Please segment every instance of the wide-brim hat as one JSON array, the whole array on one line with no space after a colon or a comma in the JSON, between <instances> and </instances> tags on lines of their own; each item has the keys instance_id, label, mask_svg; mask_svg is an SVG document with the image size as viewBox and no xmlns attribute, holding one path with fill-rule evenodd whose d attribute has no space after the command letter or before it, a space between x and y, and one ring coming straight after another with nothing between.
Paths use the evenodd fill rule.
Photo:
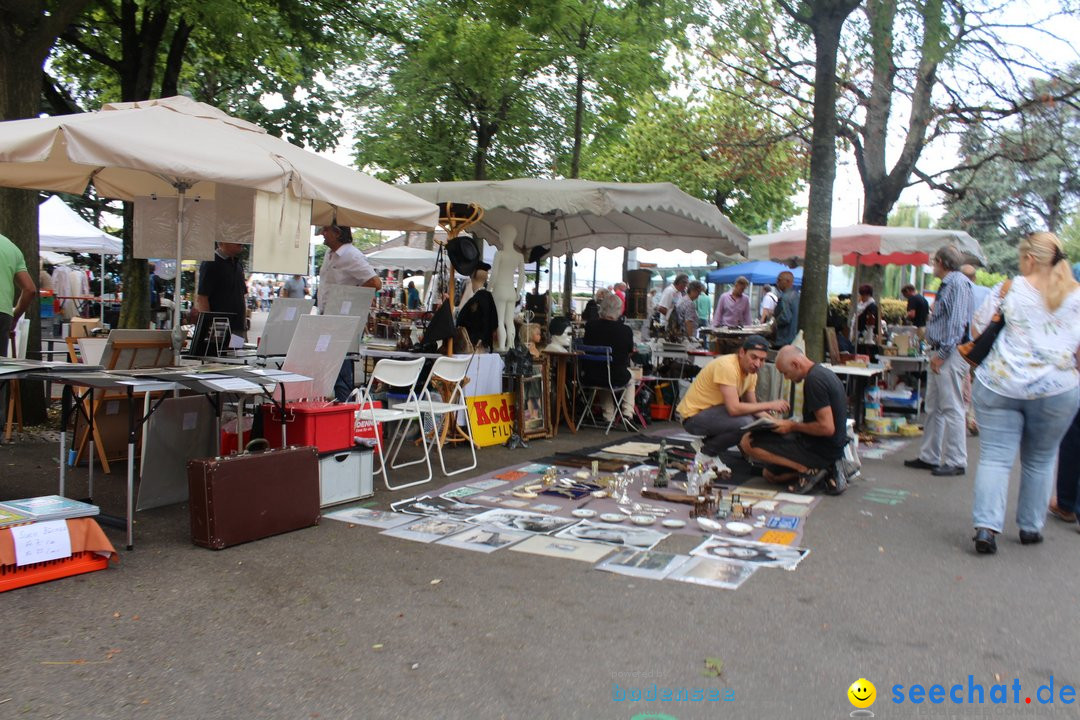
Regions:
<instances>
[{"instance_id":1,"label":"wide-brim hat","mask_svg":"<svg viewBox=\"0 0 1080 720\"><path fill-rule=\"evenodd\" d=\"M538 263L542 258L548 254L549 249L542 246L534 246L531 250L527 262L530 263Z\"/></svg>"},{"instance_id":2,"label":"wide-brim hat","mask_svg":"<svg viewBox=\"0 0 1080 720\"><path fill-rule=\"evenodd\" d=\"M446 246L446 251L450 261L456 271L461 275L470 276L476 271L482 261L482 257L475 241L471 236L461 235L450 241Z\"/></svg>"}]
</instances>

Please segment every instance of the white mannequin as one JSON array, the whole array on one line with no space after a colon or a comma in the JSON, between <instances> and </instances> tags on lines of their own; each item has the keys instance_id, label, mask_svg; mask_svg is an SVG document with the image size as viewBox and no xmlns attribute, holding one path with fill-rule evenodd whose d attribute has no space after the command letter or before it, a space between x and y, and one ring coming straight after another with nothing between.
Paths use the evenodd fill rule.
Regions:
<instances>
[{"instance_id":1,"label":"white mannequin","mask_svg":"<svg viewBox=\"0 0 1080 720\"><path fill-rule=\"evenodd\" d=\"M496 253L490 281L491 290L498 314L499 330L497 334L495 350L501 352L509 349L511 339L515 337L514 316L516 303L520 296L525 279L524 257L514 248L517 232L513 225L508 224L499 228L499 232L502 249Z\"/></svg>"}]
</instances>

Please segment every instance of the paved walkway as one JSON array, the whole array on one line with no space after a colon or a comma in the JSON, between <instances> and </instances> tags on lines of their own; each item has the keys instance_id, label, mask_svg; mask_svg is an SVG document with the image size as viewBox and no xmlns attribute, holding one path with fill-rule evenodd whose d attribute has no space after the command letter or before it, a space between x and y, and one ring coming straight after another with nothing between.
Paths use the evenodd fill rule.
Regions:
<instances>
[{"instance_id":1,"label":"paved walkway","mask_svg":"<svg viewBox=\"0 0 1080 720\"><path fill-rule=\"evenodd\" d=\"M0 594L5 641L0 716L22 718L628 718L647 712L678 718L846 717L852 709L845 692L861 676L877 685L876 717L1032 716L1022 701L1043 684L1080 686L1080 651L1076 636L1080 534L1051 519L1044 545L1021 547L1011 526L993 558L974 554L969 526L971 476L939 479L900 466L915 446L865 465L865 479L839 498L826 498L810 517L804 542L813 552L795 571L761 570L736 592L628 578L595 571L587 564L508 552L487 555L384 537L375 530L327 520L314 528L213 553L190 545L186 504L138 514L137 548L109 570ZM0 446L1 497L12 498L55 491L56 447L40 441ZM892 686L968 684L969 676L985 688L987 705L894 705ZM482 471L599 441L599 433L590 431L532 443L528 450L484 449L479 454ZM646 703L612 699L654 683L659 687L730 691L731 701ZM991 685L1021 681L1020 705L989 707ZM122 480L117 476L99 482L99 501L108 511L120 511ZM721 678L703 677L706 657L724 661ZM380 507L411 493L379 491L373 501ZM698 539L672 536L684 552ZM1055 716L1078 716L1058 703ZM107 530L119 548L122 534ZM86 492L76 478L72 493Z\"/></svg>"}]
</instances>

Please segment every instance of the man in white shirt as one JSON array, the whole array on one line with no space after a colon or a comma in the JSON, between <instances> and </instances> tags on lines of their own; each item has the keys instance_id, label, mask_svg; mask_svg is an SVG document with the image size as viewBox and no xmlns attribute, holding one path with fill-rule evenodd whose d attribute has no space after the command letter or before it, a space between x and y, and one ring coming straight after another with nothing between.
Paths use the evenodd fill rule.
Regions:
<instances>
[{"instance_id":1,"label":"man in white shirt","mask_svg":"<svg viewBox=\"0 0 1080 720\"><path fill-rule=\"evenodd\" d=\"M680 273L676 277L673 283L664 289L657 304L657 310L661 316L660 319L662 323L666 324L669 314L677 304L678 300L682 299L689 281L688 275L684 273Z\"/></svg>"},{"instance_id":2,"label":"man in white shirt","mask_svg":"<svg viewBox=\"0 0 1080 720\"><path fill-rule=\"evenodd\" d=\"M320 273L320 280L318 296L318 307L321 314L325 303L325 288L331 284L374 288L377 293L382 287L382 280L361 251L352 245L351 228L334 225L327 225L322 228L321 233L328 250L324 257ZM335 397L338 401L345 401L354 388L353 362L351 358L346 358L334 387Z\"/></svg>"},{"instance_id":3,"label":"man in white shirt","mask_svg":"<svg viewBox=\"0 0 1080 720\"><path fill-rule=\"evenodd\" d=\"M770 285L767 284L763 286L760 307L760 323L766 323L773 314L778 300L778 296Z\"/></svg>"}]
</instances>

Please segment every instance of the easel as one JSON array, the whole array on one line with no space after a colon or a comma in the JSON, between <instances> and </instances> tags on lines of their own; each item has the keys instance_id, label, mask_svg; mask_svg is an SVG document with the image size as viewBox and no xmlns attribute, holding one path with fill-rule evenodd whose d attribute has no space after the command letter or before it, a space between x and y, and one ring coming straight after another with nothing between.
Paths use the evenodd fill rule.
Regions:
<instances>
[{"instance_id":1,"label":"easel","mask_svg":"<svg viewBox=\"0 0 1080 720\"><path fill-rule=\"evenodd\" d=\"M121 369L126 370L141 368L160 367L171 363L173 358L173 350L171 338L141 340L140 339L116 340L109 343L102 358L102 363L107 370ZM100 433L100 425L93 422L93 441L98 458L105 473L111 473L106 448ZM95 417L104 404L127 396L114 394L102 393L102 397L94 399L88 411ZM89 427L77 441L75 463L80 461L90 436ZM69 350L72 344L69 337Z\"/></svg>"}]
</instances>

